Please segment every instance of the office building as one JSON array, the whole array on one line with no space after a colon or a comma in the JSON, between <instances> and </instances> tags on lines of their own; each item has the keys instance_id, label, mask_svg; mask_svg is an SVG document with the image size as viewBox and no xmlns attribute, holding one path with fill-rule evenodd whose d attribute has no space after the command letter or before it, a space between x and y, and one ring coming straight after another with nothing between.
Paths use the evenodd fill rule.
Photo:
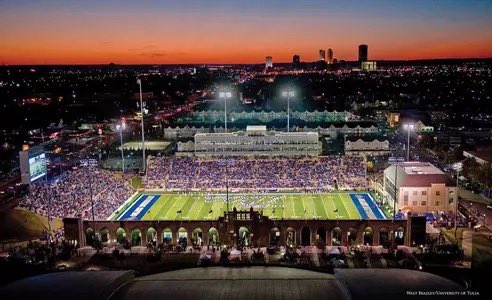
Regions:
<instances>
[{"instance_id":1,"label":"office building","mask_svg":"<svg viewBox=\"0 0 492 300\"><path fill-rule=\"evenodd\" d=\"M322 49L320 49L319 52L319 59L317 60L322 61L326 61L326 51Z\"/></svg>"},{"instance_id":2,"label":"office building","mask_svg":"<svg viewBox=\"0 0 492 300\"><path fill-rule=\"evenodd\" d=\"M358 49L359 51L359 62L364 62L368 60L368 45L362 44L360 44Z\"/></svg>"},{"instance_id":3,"label":"office building","mask_svg":"<svg viewBox=\"0 0 492 300\"><path fill-rule=\"evenodd\" d=\"M376 69L376 62L374 61L362 61L361 64L361 70L366 71L375 71Z\"/></svg>"},{"instance_id":4,"label":"office building","mask_svg":"<svg viewBox=\"0 0 492 300\"><path fill-rule=\"evenodd\" d=\"M271 56L267 56L265 60L265 69L272 68L273 68L273 58Z\"/></svg>"},{"instance_id":5,"label":"office building","mask_svg":"<svg viewBox=\"0 0 492 300\"><path fill-rule=\"evenodd\" d=\"M293 66L299 66L300 64L300 56L296 54L296 55L293 56L293 58L292 62Z\"/></svg>"},{"instance_id":6,"label":"office building","mask_svg":"<svg viewBox=\"0 0 492 300\"><path fill-rule=\"evenodd\" d=\"M328 64L332 64L334 63L333 59L334 59L333 55L333 51L330 47L327 51L327 62Z\"/></svg>"}]
</instances>

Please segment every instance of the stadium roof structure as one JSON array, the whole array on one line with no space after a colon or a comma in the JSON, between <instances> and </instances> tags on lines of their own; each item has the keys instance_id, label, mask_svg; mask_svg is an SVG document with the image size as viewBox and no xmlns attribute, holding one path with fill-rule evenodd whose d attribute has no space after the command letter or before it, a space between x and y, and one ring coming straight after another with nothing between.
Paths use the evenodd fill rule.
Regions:
<instances>
[{"instance_id":1,"label":"stadium roof structure","mask_svg":"<svg viewBox=\"0 0 492 300\"><path fill-rule=\"evenodd\" d=\"M299 269L280 267L262 267L256 266L239 268L225 267L191 268L135 278L132 271L65 272L46 274L25 279L9 284L0 290L0 294L7 299L69 299L73 300L84 299L96 300L101 299L121 300L150 299L258 299L371 299L399 299L408 298L406 291L433 292L458 292L464 290L460 285L442 277L428 273L402 269L336 269L334 274L323 273Z\"/></svg>"},{"instance_id":2,"label":"stadium roof structure","mask_svg":"<svg viewBox=\"0 0 492 300\"><path fill-rule=\"evenodd\" d=\"M403 162L396 165L390 165L384 172L385 177L393 181L394 181L396 169L398 169L397 180L397 186L402 187L429 187L433 184L444 184L450 187L457 184L446 174L441 170L430 163L424 162Z\"/></svg>"}]
</instances>

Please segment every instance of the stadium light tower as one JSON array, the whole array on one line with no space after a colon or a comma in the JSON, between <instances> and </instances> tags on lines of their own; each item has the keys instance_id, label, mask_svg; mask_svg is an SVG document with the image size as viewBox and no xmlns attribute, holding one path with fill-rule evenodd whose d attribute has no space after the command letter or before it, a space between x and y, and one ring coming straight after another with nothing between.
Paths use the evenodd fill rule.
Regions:
<instances>
[{"instance_id":1,"label":"stadium light tower","mask_svg":"<svg viewBox=\"0 0 492 300\"><path fill-rule=\"evenodd\" d=\"M144 112L142 94L142 84L141 79L137 79L137 83L139 86L140 103L141 115L141 125L142 145L142 150L143 160L142 164L143 168L143 172L145 175L146 168L145 149L145 142L144 123Z\"/></svg>"},{"instance_id":2,"label":"stadium light tower","mask_svg":"<svg viewBox=\"0 0 492 300\"><path fill-rule=\"evenodd\" d=\"M219 98L224 99L224 120L225 132L227 132L227 100L232 98L232 92L228 91L224 91L226 92L219 92Z\"/></svg>"},{"instance_id":3,"label":"stadium light tower","mask_svg":"<svg viewBox=\"0 0 492 300\"><path fill-rule=\"evenodd\" d=\"M415 125L413 124L404 124L403 127L407 132L407 148L406 161L408 161L410 160L409 156L410 150L410 132L415 130Z\"/></svg>"},{"instance_id":4,"label":"stadium light tower","mask_svg":"<svg viewBox=\"0 0 492 300\"><path fill-rule=\"evenodd\" d=\"M121 124L117 124L116 127L117 131L119 131L120 137L120 145L121 155L122 169L122 173L126 172L125 171L124 166L124 158L123 141L123 131L126 127L126 122L125 124L124 118L121 122Z\"/></svg>"},{"instance_id":5,"label":"stadium light tower","mask_svg":"<svg viewBox=\"0 0 492 300\"><path fill-rule=\"evenodd\" d=\"M292 90L284 90L286 91L282 91L282 97L287 99L287 132L290 132L290 98L295 96L295 92Z\"/></svg>"},{"instance_id":6,"label":"stadium light tower","mask_svg":"<svg viewBox=\"0 0 492 300\"><path fill-rule=\"evenodd\" d=\"M462 162L458 162L454 164L453 163L453 168L456 172L457 173L456 184L456 199L457 199L454 204L455 204L454 211L454 225L455 239L457 235L457 215L458 211L459 195L459 174L463 167L463 166Z\"/></svg>"}]
</instances>

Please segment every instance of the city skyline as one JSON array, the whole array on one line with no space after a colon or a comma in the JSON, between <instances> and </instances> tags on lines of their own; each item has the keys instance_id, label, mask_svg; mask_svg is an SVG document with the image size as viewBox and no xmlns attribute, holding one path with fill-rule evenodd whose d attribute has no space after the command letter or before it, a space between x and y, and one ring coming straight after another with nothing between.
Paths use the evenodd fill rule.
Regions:
<instances>
[{"instance_id":1,"label":"city skyline","mask_svg":"<svg viewBox=\"0 0 492 300\"><path fill-rule=\"evenodd\" d=\"M288 1L248 2L215 0L205 3L189 0L182 1L179 5L168 1L145 1L141 3L107 1L102 4L91 1L69 4L59 1L0 1L0 64L106 64L110 62L121 64L139 64L262 63L266 55L272 56L276 62L290 62L293 54L298 54L306 61L316 61L319 49L333 49L337 59L355 61L358 57L358 44L366 44L370 46L369 60L401 60L451 58L492 58L492 33L486 29L492 27L492 22L489 17L492 12L492 2L488 1L415 1L410 4L400 1L374 1L361 3L348 1L343 4L313 0L300 3Z\"/></svg>"}]
</instances>

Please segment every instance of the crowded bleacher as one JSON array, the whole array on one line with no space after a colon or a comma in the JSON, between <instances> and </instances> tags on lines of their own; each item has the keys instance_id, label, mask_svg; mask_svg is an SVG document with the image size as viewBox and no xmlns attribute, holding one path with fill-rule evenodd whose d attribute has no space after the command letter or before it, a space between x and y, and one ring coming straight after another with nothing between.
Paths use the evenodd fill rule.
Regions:
<instances>
[{"instance_id":1,"label":"crowded bleacher","mask_svg":"<svg viewBox=\"0 0 492 300\"><path fill-rule=\"evenodd\" d=\"M301 190L318 189L331 190L335 189L346 190L358 190L367 188L367 182L365 178L365 170L362 158L356 157L329 156L325 157L316 157L294 158L285 157L269 158L205 158L201 159L184 157L171 158L167 157L150 157L148 160L147 175L145 179L146 188L153 189L192 190L226 189L226 175L228 179L228 187L234 189L296 189Z\"/></svg>"},{"instance_id":2,"label":"crowded bleacher","mask_svg":"<svg viewBox=\"0 0 492 300\"><path fill-rule=\"evenodd\" d=\"M301 191L314 190L360 190L368 188L362 159L357 157L329 156L312 158L263 157L255 158L208 158L204 159L179 157L149 157L144 185L148 189L163 189L180 191L197 190L201 191L226 189L226 177L230 189L249 190L292 189ZM59 218L81 216L87 219L92 219L91 190L94 203L94 219L106 219L124 203L134 192L126 178L104 169L92 169L82 167L64 173L47 184L42 180L31 186L29 194L20 200L19 206L47 216L49 203L51 216Z\"/></svg>"},{"instance_id":3,"label":"crowded bleacher","mask_svg":"<svg viewBox=\"0 0 492 300\"><path fill-rule=\"evenodd\" d=\"M48 202L49 204L51 216L57 218L82 216L87 219L92 218L91 201L91 189L94 203L94 215L95 219L105 219L111 215L134 192L127 179L108 170L100 169L79 168L79 169L67 171L47 184L43 181L39 181L31 186L29 194L20 200L19 206L33 211L44 216L48 216Z\"/></svg>"}]
</instances>

